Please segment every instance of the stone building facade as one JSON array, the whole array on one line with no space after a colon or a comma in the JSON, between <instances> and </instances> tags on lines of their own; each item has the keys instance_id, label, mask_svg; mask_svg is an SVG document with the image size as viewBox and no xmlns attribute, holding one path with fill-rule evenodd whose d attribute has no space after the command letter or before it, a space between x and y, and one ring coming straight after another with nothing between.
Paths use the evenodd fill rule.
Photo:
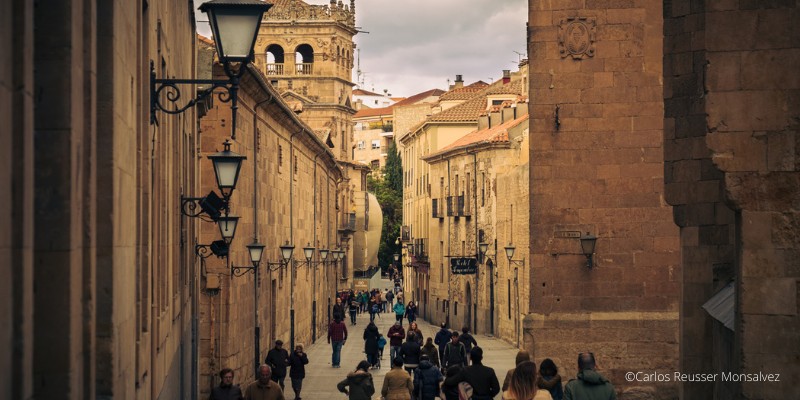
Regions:
<instances>
[{"instance_id":1,"label":"stone building facade","mask_svg":"<svg viewBox=\"0 0 800 400\"><path fill-rule=\"evenodd\" d=\"M563 357L568 376L574 372L574 352L594 350L602 370L614 383L621 397L704 399L781 399L794 397L798 390L798 284L796 218L798 99L797 93L798 39L796 24L799 9L794 2L587 1L557 3L529 1L529 51L531 59L531 232L531 250L534 263L530 287L543 287L542 295L531 295L532 314L526 320L526 345L537 359ZM547 236L554 230L574 227L597 230L596 268L588 272L571 266L580 262L576 243L564 244ZM642 369L676 371L687 374L718 374L712 382L626 383L623 373ZM787 378L777 382L721 378L722 374L765 374L774 371ZM558 276L563 284L554 288L547 279ZM579 189L583 198L568 196Z\"/></svg>"},{"instance_id":2,"label":"stone building facade","mask_svg":"<svg viewBox=\"0 0 800 400\"><path fill-rule=\"evenodd\" d=\"M479 128L440 150L421 156L422 160L430 165L432 206L428 234L428 250L430 285L430 311L427 319L433 323L446 322L450 328L458 330L463 326L470 326L473 332L493 335L514 344L521 343L521 317L528 312L528 269L527 216L528 186L520 183L528 180L528 125L527 104L522 96L518 102L510 102L480 117ZM451 272L451 260L457 258L475 258L479 242L490 245L485 257L479 259L476 275L458 275ZM513 264L508 261L504 247L513 244L516 248Z\"/></svg>"},{"instance_id":3,"label":"stone building facade","mask_svg":"<svg viewBox=\"0 0 800 400\"><path fill-rule=\"evenodd\" d=\"M677 382L627 382L624 374L630 371L678 371L681 258L679 227L672 221L673 210L665 198L662 81L662 3L658 1L585 1L555 3L533 0L529 1L530 112L530 232L531 286L530 312L525 319L525 346L537 362L550 357L563 371L562 376L570 380L576 373L576 354L593 351L604 376L613 382L620 397L673 398L679 396ZM593 268L588 268L578 237L588 231L597 237Z\"/></svg>"},{"instance_id":4,"label":"stone building facade","mask_svg":"<svg viewBox=\"0 0 800 400\"><path fill-rule=\"evenodd\" d=\"M241 217L227 260L209 256L205 261L200 331L201 357L201 397L206 396L212 387L219 384L218 371L222 368L233 368L238 381L243 383L254 377L257 363L262 363L275 340L282 339L290 349L292 343L311 343L326 329L340 271L330 257L327 263L321 263L319 249L335 249L337 229L336 193L343 174L332 151L280 96L256 67L252 66L242 78L236 137L231 150L248 157L239 175L239 182L232 198L231 212ZM230 108L224 102L212 105L200 120L202 156L221 150L220 143L230 138ZM241 276L232 276L231 266L250 267L251 261L245 246L255 241L265 246L257 277L251 272ZM201 194L216 188L212 165L203 165ZM199 241L205 245L219 238L219 228L214 224L203 224ZM295 247L291 264L283 264L280 249L287 241ZM312 263L307 263L302 248L310 246L316 249ZM218 64L215 72L218 79L224 76ZM254 356L258 345L258 362Z\"/></svg>"},{"instance_id":5,"label":"stone building facade","mask_svg":"<svg viewBox=\"0 0 800 400\"><path fill-rule=\"evenodd\" d=\"M159 125L150 125L150 61L155 61L157 77L195 78L195 21L192 1L155 0L147 1L40 1L3 2L0 37L9 56L0 62L1 134L5 140L2 175L7 226L0 240L0 268L8 275L3 281L0 338L1 397L9 399L117 399L194 398L196 343L199 280L193 253L193 239L198 234L198 222L180 216L180 194L199 190L196 117L193 109L179 116L158 115ZM181 88L192 94L192 86Z\"/></svg>"}]
</instances>

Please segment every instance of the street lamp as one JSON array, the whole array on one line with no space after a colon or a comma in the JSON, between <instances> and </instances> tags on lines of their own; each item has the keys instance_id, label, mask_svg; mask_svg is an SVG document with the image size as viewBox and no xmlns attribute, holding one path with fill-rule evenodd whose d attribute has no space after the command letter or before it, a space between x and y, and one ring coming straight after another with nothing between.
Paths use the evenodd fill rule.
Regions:
<instances>
[{"instance_id":1,"label":"street lamp","mask_svg":"<svg viewBox=\"0 0 800 400\"><path fill-rule=\"evenodd\" d=\"M230 245L235 235L235 233L240 217L234 214L226 214L220 216L217 220L221 235L224 241L229 245Z\"/></svg>"},{"instance_id":2,"label":"street lamp","mask_svg":"<svg viewBox=\"0 0 800 400\"><path fill-rule=\"evenodd\" d=\"M314 255L314 253L316 249L314 247L310 246L309 242L307 246L303 248L304 253L307 262L310 262Z\"/></svg>"},{"instance_id":3,"label":"street lamp","mask_svg":"<svg viewBox=\"0 0 800 400\"><path fill-rule=\"evenodd\" d=\"M254 242L246 247L248 248L251 260L254 267L258 267L263 254L263 250L265 247L265 245L261 244L254 240Z\"/></svg>"},{"instance_id":4,"label":"street lamp","mask_svg":"<svg viewBox=\"0 0 800 400\"><path fill-rule=\"evenodd\" d=\"M217 185L227 204L227 202L236 186L238 179L242 162L247 157L230 150L231 142L227 140L223 143L224 150L206 157L212 161L216 178Z\"/></svg>"},{"instance_id":5,"label":"street lamp","mask_svg":"<svg viewBox=\"0 0 800 400\"><path fill-rule=\"evenodd\" d=\"M399 262L400 258L400 254L398 253L394 253L393 255L395 263Z\"/></svg>"},{"instance_id":6,"label":"street lamp","mask_svg":"<svg viewBox=\"0 0 800 400\"><path fill-rule=\"evenodd\" d=\"M284 245L280 246L282 257L284 262L288 262L292 257L293 249L294 251L294 246L289 244L289 241L287 240Z\"/></svg>"},{"instance_id":7,"label":"street lamp","mask_svg":"<svg viewBox=\"0 0 800 400\"><path fill-rule=\"evenodd\" d=\"M587 230L586 234L580 237L581 246L583 253L587 258L587 265L589 269L593 269L593 261L592 259L597 239L597 237L593 236Z\"/></svg>"},{"instance_id":8,"label":"street lamp","mask_svg":"<svg viewBox=\"0 0 800 400\"><path fill-rule=\"evenodd\" d=\"M513 257L515 250L515 248L512 243L509 243L509 245L505 247L505 251L508 259L511 261Z\"/></svg>"},{"instance_id":9,"label":"street lamp","mask_svg":"<svg viewBox=\"0 0 800 400\"><path fill-rule=\"evenodd\" d=\"M228 92L226 97L224 92L219 94L219 100L223 102L231 102L232 118L232 139L235 140L237 109L237 95L240 78L253 57L254 47L263 14L271 8L273 4L255 0L212 0L202 4L198 9L208 15L219 60L223 65L228 80L170 79L156 79L154 61L151 59L151 124L158 124L156 112L161 111L171 114L180 114L211 95L216 88L223 88ZM212 85L182 107L177 106L167 107L161 104L161 92L165 89L169 89L165 100L174 104L181 98L179 84L205 84ZM238 71L234 73L231 68L231 63L240 63Z\"/></svg>"},{"instance_id":10,"label":"street lamp","mask_svg":"<svg viewBox=\"0 0 800 400\"><path fill-rule=\"evenodd\" d=\"M320 257L323 262L327 259L329 251L325 248L324 248L320 250Z\"/></svg>"}]
</instances>

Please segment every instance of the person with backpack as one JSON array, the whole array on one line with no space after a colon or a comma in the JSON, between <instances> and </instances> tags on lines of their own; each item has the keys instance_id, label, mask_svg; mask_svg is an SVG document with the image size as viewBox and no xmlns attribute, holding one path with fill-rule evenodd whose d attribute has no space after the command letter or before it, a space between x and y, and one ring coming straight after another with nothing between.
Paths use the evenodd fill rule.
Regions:
<instances>
[{"instance_id":1,"label":"person with backpack","mask_svg":"<svg viewBox=\"0 0 800 400\"><path fill-rule=\"evenodd\" d=\"M439 351L439 359L444 362L443 358L444 349L446 345L450 342L452 336L452 332L446 329L446 323L442 321L440 331L435 334L434 344L438 345Z\"/></svg>"},{"instance_id":2,"label":"person with backpack","mask_svg":"<svg viewBox=\"0 0 800 400\"><path fill-rule=\"evenodd\" d=\"M459 338L460 343L464 344L465 348L466 354L470 354L470 352L473 346L477 346L477 342L469 332L470 328L466 325L462 327L462 333Z\"/></svg>"},{"instance_id":3,"label":"person with backpack","mask_svg":"<svg viewBox=\"0 0 800 400\"><path fill-rule=\"evenodd\" d=\"M445 379L444 384L448 386L453 386L465 382L472 388L472 400L492 400L500 391L500 385L497 377L493 369L482 364L483 350L477 346L472 349L470 354L470 358L472 362L471 366L462 368L457 375Z\"/></svg>"},{"instance_id":4,"label":"person with backpack","mask_svg":"<svg viewBox=\"0 0 800 400\"><path fill-rule=\"evenodd\" d=\"M374 297L370 297L368 301L367 308L367 310L370 316L370 322L374 322L376 313L377 307Z\"/></svg>"},{"instance_id":5,"label":"person with backpack","mask_svg":"<svg viewBox=\"0 0 800 400\"><path fill-rule=\"evenodd\" d=\"M345 379L337 384L337 389L341 392L349 396L349 400L371 400L371 396L375 393L374 384L372 375L367 371L370 367L369 362L362 360L357 366L356 370L354 372L348 373Z\"/></svg>"},{"instance_id":6,"label":"person with backpack","mask_svg":"<svg viewBox=\"0 0 800 400\"><path fill-rule=\"evenodd\" d=\"M441 373L430 361L427 355L421 355L419 366L414 372L414 391L417 396L417 400L434 400L434 398L440 396L440 384L444 379Z\"/></svg>"},{"instance_id":7,"label":"person with backpack","mask_svg":"<svg viewBox=\"0 0 800 400\"><path fill-rule=\"evenodd\" d=\"M427 355L429 360L431 364L438 368L440 366L439 359L439 353L438 349L434 346L433 342L433 338L427 337L425 345L421 349L421 355Z\"/></svg>"},{"instance_id":8,"label":"person with backpack","mask_svg":"<svg viewBox=\"0 0 800 400\"><path fill-rule=\"evenodd\" d=\"M446 345L443 353L442 366L446 369L454 365L466 366L466 353L464 345L459 342L459 337L458 332L453 332L451 339L451 342Z\"/></svg>"}]
</instances>

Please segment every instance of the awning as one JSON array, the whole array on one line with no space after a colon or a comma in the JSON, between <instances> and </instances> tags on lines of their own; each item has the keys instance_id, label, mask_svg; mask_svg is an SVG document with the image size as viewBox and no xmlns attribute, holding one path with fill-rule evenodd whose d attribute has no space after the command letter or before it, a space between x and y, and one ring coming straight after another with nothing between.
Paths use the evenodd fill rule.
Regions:
<instances>
[{"instance_id":1,"label":"awning","mask_svg":"<svg viewBox=\"0 0 800 400\"><path fill-rule=\"evenodd\" d=\"M735 291L734 282L731 282L708 300L702 307L714 318L723 324L727 329L734 330L735 304Z\"/></svg>"}]
</instances>

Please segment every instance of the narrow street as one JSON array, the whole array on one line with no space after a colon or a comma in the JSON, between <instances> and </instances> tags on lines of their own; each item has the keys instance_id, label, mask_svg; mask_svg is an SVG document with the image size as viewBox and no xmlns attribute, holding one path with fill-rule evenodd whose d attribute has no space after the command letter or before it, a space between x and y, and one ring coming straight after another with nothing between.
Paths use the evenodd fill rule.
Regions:
<instances>
[{"instance_id":1,"label":"narrow street","mask_svg":"<svg viewBox=\"0 0 800 400\"><path fill-rule=\"evenodd\" d=\"M325 337L320 338L314 345L307 344L306 349L310 363L306 367L306 377L301 395L302 399L347 399L346 395L337 391L336 386L349 372L354 371L357 364L362 360L366 360L364 349L363 332L369 322L369 314L363 313L357 317L357 326L350 325L349 316L346 320L349 338L342 349L341 360L341 368L336 369L331 367L331 360L332 350ZM507 343L500 340L482 335L474 335L478 344L484 351L484 364L494 369L501 385L508 370L513 367L517 350ZM388 343L381 361L382 369L372 370L376 393L372 398L379 398L384 376L390 369L389 352L390 352ZM386 335L395 318L393 312L381 314L375 320L380 332ZM430 337L434 337L439 328L421 320L416 320L426 339ZM287 378L285 397L290 400L294 397ZM383 279L382 288L390 287L390 281ZM408 327L408 322L404 319L404 327ZM501 398L503 394L498 394L497 399Z\"/></svg>"}]
</instances>

